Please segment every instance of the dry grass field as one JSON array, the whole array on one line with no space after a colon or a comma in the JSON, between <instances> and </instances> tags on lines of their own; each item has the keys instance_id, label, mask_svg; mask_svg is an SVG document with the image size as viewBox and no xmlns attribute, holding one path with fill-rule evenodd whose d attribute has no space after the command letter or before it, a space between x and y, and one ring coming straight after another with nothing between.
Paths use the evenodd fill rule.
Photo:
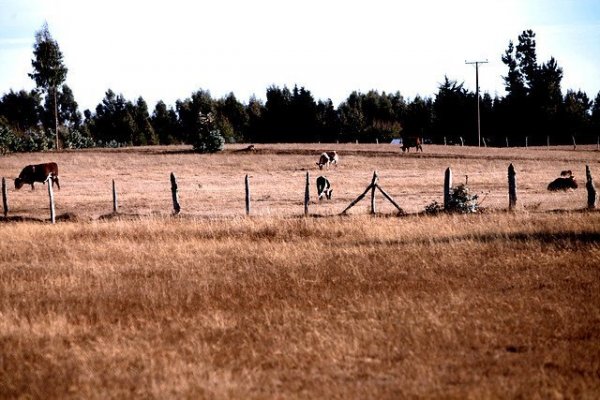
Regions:
<instances>
[{"instance_id":1,"label":"dry grass field","mask_svg":"<svg viewBox=\"0 0 600 400\"><path fill-rule=\"evenodd\" d=\"M594 148L487 149L427 146L424 154L399 154L397 147L386 145L259 145L255 155L237 151L244 146L229 146L223 154L192 155L185 146L12 155L0 158L0 176L15 177L25 164L55 160L59 165L62 189L56 192L57 214L69 216L55 225L33 221L0 223L0 398L461 398L600 398L600 212L585 211L584 169L587 162L600 182L600 154ZM480 214L424 216L421 212L431 201L442 201L443 170L450 165L457 185L468 175L470 191L480 194L486 211ZM42 184L16 191L9 182L10 217L48 219L47 190ZM378 170L381 185L409 215L396 217L393 207L378 197L378 216L370 216L367 199L344 216L335 216L369 184L374 170ZM336 149L342 158L339 167L325 172L334 186L333 201L318 203L313 182L319 172L315 164L320 150ZM548 193L545 186L564 169L572 169L581 188L564 193ZM519 195L518 210L508 213L507 166L512 162L516 166ZM178 176L182 214L171 217L170 171ZM302 218L305 172L311 174L311 218ZM251 175L252 218L244 217L244 174ZM112 211L111 179L117 183L121 216L101 219Z\"/></svg>"}]
</instances>

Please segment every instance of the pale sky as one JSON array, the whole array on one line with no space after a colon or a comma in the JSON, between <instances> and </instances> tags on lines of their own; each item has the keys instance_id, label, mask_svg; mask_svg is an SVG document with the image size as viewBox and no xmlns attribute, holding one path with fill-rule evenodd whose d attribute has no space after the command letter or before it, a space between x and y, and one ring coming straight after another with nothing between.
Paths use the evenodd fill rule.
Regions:
<instances>
[{"instance_id":1,"label":"pale sky","mask_svg":"<svg viewBox=\"0 0 600 400\"><path fill-rule=\"evenodd\" d=\"M489 60L479 70L480 91L505 96L502 77L508 71L500 59L511 39L515 43L522 30L531 29L536 33L538 61L543 63L553 55L564 70L563 89L584 90L592 100L600 90L600 0L434 0L404 1L306 0L295 2L280 0L157 1L151 0L0 0L0 94L13 90L32 89L35 83L29 78L35 33L47 21L51 34L58 42L69 70L66 82L72 89L81 111L87 108L94 110L109 88L132 101L142 95L152 112L158 99L172 106L177 99L185 99L198 89L209 90L214 99L232 92L245 104L252 95L264 100L267 87L272 85L292 87L296 84L311 91L316 100L331 98L336 107L353 91L399 92L408 99L420 96L434 96L445 75L464 84L467 89L475 91L475 68L464 61Z\"/></svg>"}]
</instances>

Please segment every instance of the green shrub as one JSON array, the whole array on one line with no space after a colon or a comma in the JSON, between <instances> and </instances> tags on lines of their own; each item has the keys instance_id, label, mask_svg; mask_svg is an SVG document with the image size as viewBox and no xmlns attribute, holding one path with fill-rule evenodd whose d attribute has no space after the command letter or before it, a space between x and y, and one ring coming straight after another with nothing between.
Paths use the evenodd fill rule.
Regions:
<instances>
[{"instance_id":1,"label":"green shrub","mask_svg":"<svg viewBox=\"0 0 600 400\"><path fill-rule=\"evenodd\" d=\"M214 119L211 112L207 115L201 114L198 119L197 126L198 126L196 134L193 138L193 143L192 143L194 151L201 153L214 153L223 150L225 141L219 130L219 129L214 128Z\"/></svg>"},{"instance_id":2,"label":"green shrub","mask_svg":"<svg viewBox=\"0 0 600 400\"><path fill-rule=\"evenodd\" d=\"M435 201L425 207L425 212L429 214L435 214L443 211L448 212L467 214L465 213L475 213L480 211L477 194L471 195L468 188L465 184L460 184L451 190L449 203L447 208L444 209L443 205Z\"/></svg>"},{"instance_id":3,"label":"green shrub","mask_svg":"<svg viewBox=\"0 0 600 400\"><path fill-rule=\"evenodd\" d=\"M95 145L94 141L89 137L83 135L77 130L71 130L65 134L64 141L64 147L70 149L78 149L94 147Z\"/></svg>"}]
</instances>

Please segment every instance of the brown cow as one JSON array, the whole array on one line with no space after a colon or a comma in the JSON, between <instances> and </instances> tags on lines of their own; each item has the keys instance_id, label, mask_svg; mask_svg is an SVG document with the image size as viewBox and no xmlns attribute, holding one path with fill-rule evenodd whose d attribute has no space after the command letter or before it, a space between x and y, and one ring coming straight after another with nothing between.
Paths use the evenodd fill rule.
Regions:
<instances>
[{"instance_id":1,"label":"brown cow","mask_svg":"<svg viewBox=\"0 0 600 400\"><path fill-rule=\"evenodd\" d=\"M421 141L419 137L407 137L402 139L402 150L403 154L406 151L410 152L410 147L415 147L417 152L420 150L423 152Z\"/></svg>"},{"instance_id":2,"label":"brown cow","mask_svg":"<svg viewBox=\"0 0 600 400\"><path fill-rule=\"evenodd\" d=\"M316 164L319 166L319 169L323 169L323 167L325 167L329 168L330 164L335 164L336 168L339 160L339 158L336 151L332 151L328 152L324 152L320 155L319 160Z\"/></svg>"},{"instance_id":3,"label":"brown cow","mask_svg":"<svg viewBox=\"0 0 600 400\"><path fill-rule=\"evenodd\" d=\"M58 173L58 167L55 162L46 163L26 166L21 172L18 178L15 178L15 187L18 191L24 184L30 184L34 191L34 182L38 182L45 183L49 179L51 179L53 187L55 182L59 190L60 188Z\"/></svg>"}]
</instances>

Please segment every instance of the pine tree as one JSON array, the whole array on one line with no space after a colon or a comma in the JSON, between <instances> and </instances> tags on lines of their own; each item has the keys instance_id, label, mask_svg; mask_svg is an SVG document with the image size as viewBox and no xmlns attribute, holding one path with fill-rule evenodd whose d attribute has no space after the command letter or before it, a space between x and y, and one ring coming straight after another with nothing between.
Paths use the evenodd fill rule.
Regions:
<instances>
[{"instance_id":1,"label":"pine tree","mask_svg":"<svg viewBox=\"0 0 600 400\"><path fill-rule=\"evenodd\" d=\"M49 30L46 22L39 31L35 33L34 58L32 61L32 66L35 71L28 76L35 81L37 86L53 96L54 100L55 134L56 138L56 149L59 149L58 126L58 109L57 90L60 85L65 81L68 69L63 65L63 56L58 44L52 37Z\"/></svg>"}]
</instances>

